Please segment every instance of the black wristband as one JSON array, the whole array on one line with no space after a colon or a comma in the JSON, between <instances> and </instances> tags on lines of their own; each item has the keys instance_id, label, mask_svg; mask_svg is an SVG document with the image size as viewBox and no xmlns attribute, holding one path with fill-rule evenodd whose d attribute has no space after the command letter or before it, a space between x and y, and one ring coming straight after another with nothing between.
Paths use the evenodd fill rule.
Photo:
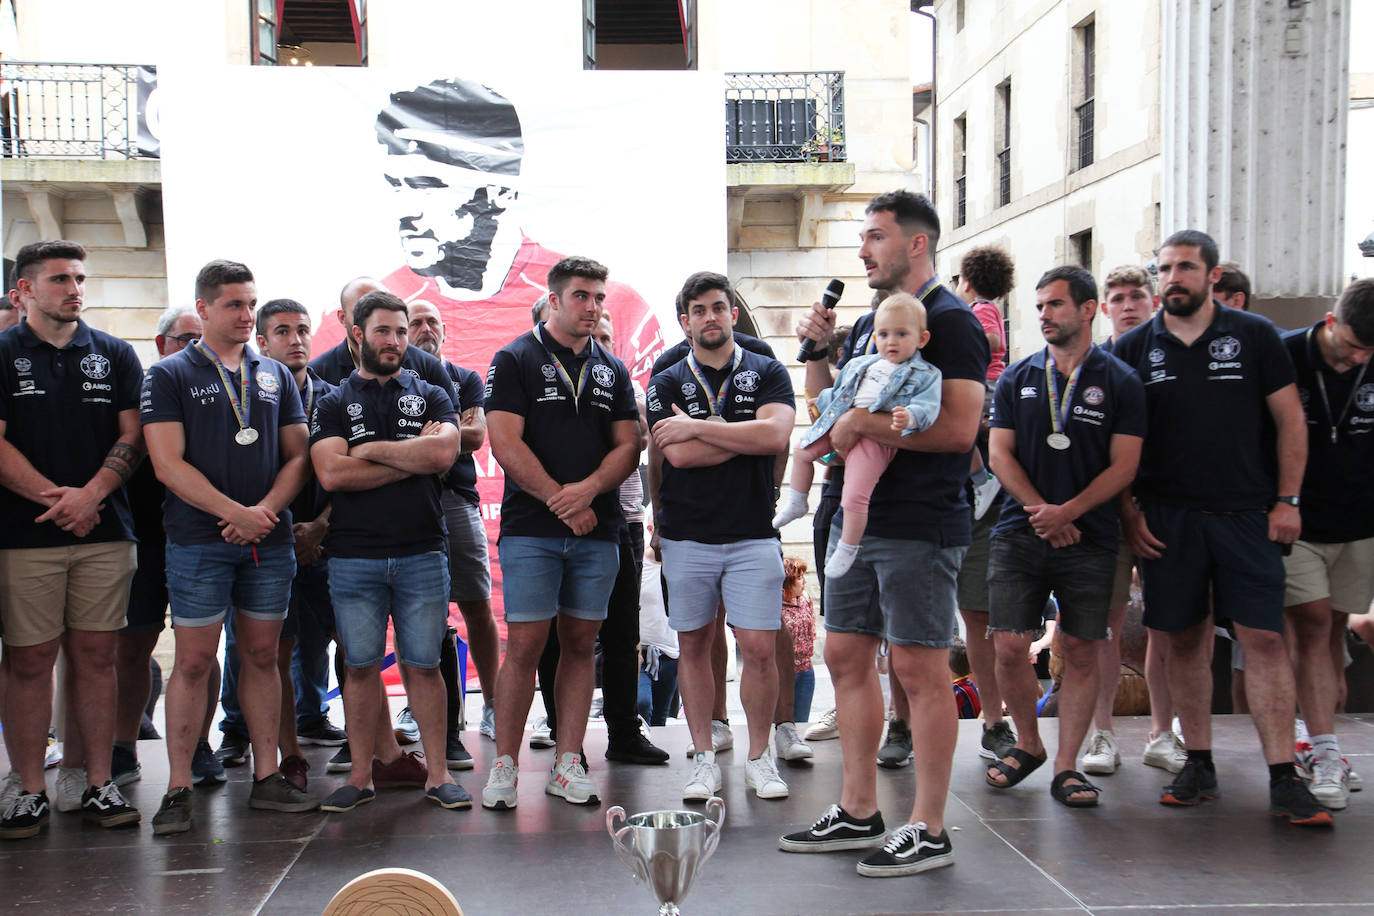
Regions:
<instances>
[{"instance_id":1,"label":"black wristband","mask_svg":"<svg viewBox=\"0 0 1374 916\"><path fill-rule=\"evenodd\" d=\"M818 348L810 350L803 361L806 362L816 361L827 358L829 352L828 347L823 348Z\"/></svg>"}]
</instances>

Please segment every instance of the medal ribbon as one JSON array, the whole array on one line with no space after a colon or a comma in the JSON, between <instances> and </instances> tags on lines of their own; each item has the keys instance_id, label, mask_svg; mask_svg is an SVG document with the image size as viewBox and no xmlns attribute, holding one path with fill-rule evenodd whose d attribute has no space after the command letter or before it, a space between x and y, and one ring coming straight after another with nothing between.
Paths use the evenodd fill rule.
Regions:
<instances>
[{"instance_id":1,"label":"medal ribbon","mask_svg":"<svg viewBox=\"0 0 1374 916\"><path fill-rule=\"evenodd\" d=\"M554 364L558 374L574 396L573 401L575 412L580 412L580 399L586 383L595 352L595 343L589 340L589 348L588 357L584 362L576 385L561 362L544 341L542 334L542 325L536 325L533 332Z\"/></svg>"},{"instance_id":2,"label":"medal ribbon","mask_svg":"<svg viewBox=\"0 0 1374 916\"><path fill-rule=\"evenodd\" d=\"M201 340L196 340L192 345L215 365L241 430L249 428L251 405L249 397L248 362L246 347L240 367L240 393L236 394L230 380L228 371L218 356Z\"/></svg>"},{"instance_id":3,"label":"medal ribbon","mask_svg":"<svg viewBox=\"0 0 1374 916\"><path fill-rule=\"evenodd\" d=\"M689 350L687 358L688 364L701 389L705 393L711 415L716 416L723 416L722 411L725 404L726 394L731 383L735 372L742 361L743 349L736 344L732 364L717 392L713 397L711 393L711 387L706 380L692 352Z\"/></svg>"},{"instance_id":4,"label":"medal ribbon","mask_svg":"<svg viewBox=\"0 0 1374 916\"><path fill-rule=\"evenodd\" d=\"M1330 440L1333 445L1337 444L1339 427L1344 422L1364 378L1369 363L1365 363L1361 368L1339 417L1333 416L1322 371L1319 366L1314 366L1314 372L1317 382L1319 391L1330 426ZM1307 342L1310 348L1313 329L1309 328L1307 335Z\"/></svg>"},{"instance_id":5,"label":"medal ribbon","mask_svg":"<svg viewBox=\"0 0 1374 916\"><path fill-rule=\"evenodd\" d=\"M933 277L922 286L914 296L924 305L928 296L937 288L941 285L938 275ZM865 354L871 354L876 352L876 341L871 332L870 337L865 349Z\"/></svg>"},{"instance_id":6,"label":"medal ribbon","mask_svg":"<svg viewBox=\"0 0 1374 916\"><path fill-rule=\"evenodd\" d=\"M1070 374L1061 400L1058 389L1058 385L1054 370L1055 366L1053 356L1046 352L1046 380L1052 429L1055 434L1062 434L1068 418L1072 397L1084 365L1091 354L1091 347L1081 363Z\"/></svg>"}]
</instances>

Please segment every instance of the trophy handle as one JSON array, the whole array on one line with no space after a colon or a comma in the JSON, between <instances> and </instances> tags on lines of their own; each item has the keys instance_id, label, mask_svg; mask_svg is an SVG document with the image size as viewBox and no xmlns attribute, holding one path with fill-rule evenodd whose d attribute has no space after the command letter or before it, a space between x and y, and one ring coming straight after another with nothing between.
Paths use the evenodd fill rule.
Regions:
<instances>
[{"instance_id":1,"label":"trophy handle","mask_svg":"<svg viewBox=\"0 0 1374 916\"><path fill-rule=\"evenodd\" d=\"M712 855L719 841L725 814L725 807L722 798L713 796L706 803L706 823L708 831L708 836L703 849L703 861ZM714 820L711 819L714 813Z\"/></svg>"},{"instance_id":2,"label":"trophy handle","mask_svg":"<svg viewBox=\"0 0 1374 916\"><path fill-rule=\"evenodd\" d=\"M617 829L614 822L618 817L622 823L626 821L626 813L623 807L615 806L606 812L606 824L608 832L611 836L618 856L623 863L633 872L637 880L643 880L642 867L631 849L624 844L623 839L633 828L627 824Z\"/></svg>"}]
</instances>

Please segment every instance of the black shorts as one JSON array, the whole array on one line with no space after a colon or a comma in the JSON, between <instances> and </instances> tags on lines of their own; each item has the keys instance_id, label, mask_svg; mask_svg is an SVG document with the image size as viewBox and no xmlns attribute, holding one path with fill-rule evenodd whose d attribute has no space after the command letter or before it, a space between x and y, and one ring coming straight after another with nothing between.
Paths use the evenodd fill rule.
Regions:
<instances>
[{"instance_id":1,"label":"black shorts","mask_svg":"<svg viewBox=\"0 0 1374 916\"><path fill-rule=\"evenodd\" d=\"M957 586L958 606L960 610L988 613L990 605L988 580L991 531L1000 517L1000 499L997 504L990 508L983 517L972 521L972 540L960 569Z\"/></svg>"},{"instance_id":2,"label":"black shorts","mask_svg":"<svg viewBox=\"0 0 1374 916\"><path fill-rule=\"evenodd\" d=\"M1116 551L1088 541L1056 549L1027 527L996 535L991 538L988 581L990 604L988 630L1030 634L1042 627L1046 602L1052 592L1058 602L1059 626L1067 635L1086 640L1102 640L1108 636L1107 620L1116 564Z\"/></svg>"},{"instance_id":3,"label":"black shorts","mask_svg":"<svg viewBox=\"0 0 1374 916\"><path fill-rule=\"evenodd\" d=\"M1214 609L1217 620L1229 620L1254 629L1282 632L1285 577L1281 546L1268 538L1268 514L1262 510L1223 514L1163 504L1145 504L1145 518L1151 534L1166 545L1159 560L1138 559L1144 583L1144 625L1153 629L1176 633L1206 621Z\"/></svg>"},{"instance_id":4,"label":"black shorts","mask_svg":"<svg viewBox=\"0 0 1374 916\"><path fill-rule=\"evenodd\" d=\"M153 550L143 550L141 543L138 553L138 567L132 580L126 618L126 625L120 632L125 634L158 633L165 629L169 602L164 561L161 555L164 549L160 542L155 549L158 556L151 556Z\"/></svg>"}]
</instances>

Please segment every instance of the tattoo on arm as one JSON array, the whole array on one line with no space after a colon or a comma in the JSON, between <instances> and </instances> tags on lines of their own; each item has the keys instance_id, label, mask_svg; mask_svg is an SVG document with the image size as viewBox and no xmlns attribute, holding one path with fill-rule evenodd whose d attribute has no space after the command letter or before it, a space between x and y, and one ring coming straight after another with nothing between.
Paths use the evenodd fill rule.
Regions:
<instances>
[{"instance_id":1,"label":"tattoo on arm","mask_svg":"<svg viewBox=\"0 0 1374 916\"><path fill-rule=\"evenodd\" d=\"M117 442L111 449L103 463L102 467L115 473L120 479L121 483L127 483L142 457L140 451L133 446L122 442Z\"/></svg>"}]
</instances>

